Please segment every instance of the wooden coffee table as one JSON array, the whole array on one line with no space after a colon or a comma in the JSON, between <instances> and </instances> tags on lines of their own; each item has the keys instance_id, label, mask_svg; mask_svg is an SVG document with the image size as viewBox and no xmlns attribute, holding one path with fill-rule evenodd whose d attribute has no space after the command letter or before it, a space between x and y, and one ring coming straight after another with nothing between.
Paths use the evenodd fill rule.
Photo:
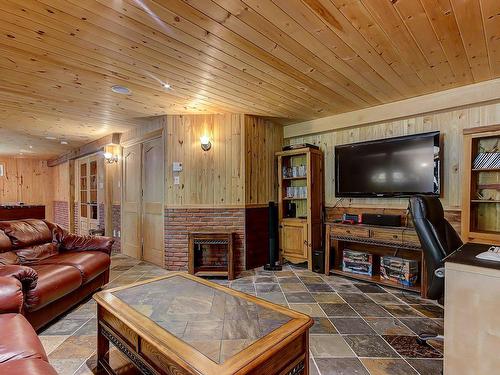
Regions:
<instances>
[{"instance_id":1,"label":"wooden coffee table","mask_svg":"<svg viewBox=\"0 0 500 375\"><path fill-rule=\"evenodd\" d=\"M286 308L185 273L173 273L166 276L99 292L93 296L98 306L98 368L113 374L109 361L109 341L125 355L143 374L198 375L260 374L309 375L309 355L308 331L314 322L310 317Z\"/></svg>"}]
</instances>

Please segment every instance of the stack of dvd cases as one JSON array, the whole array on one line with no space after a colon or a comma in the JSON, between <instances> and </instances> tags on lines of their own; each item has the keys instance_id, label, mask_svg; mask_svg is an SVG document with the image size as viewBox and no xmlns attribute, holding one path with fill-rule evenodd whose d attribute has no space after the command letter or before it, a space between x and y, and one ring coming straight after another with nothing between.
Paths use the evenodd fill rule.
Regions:
<instances>
[{"instance_id":1,"label":"stack of dvd cases","mask_svg":"<svg viewBox=\"0 0 500 375\"><path fill-rule=\"evenodd\" d=\"M361 252L345 249L343 252L343 258L342 271L358 274L372 276L373 274L373 255L368 253Z\"/></svg>"},{"instance_id":2,"label":"stack of dvd cases","mask_svg":"<svg viewBox=\"0 0 500 375\"><path fill-rule=\"evenodd\" d=\"M500 168L500 153L498 152L482 152L477 155L474 161L473 165L473 169L489 169Z\"/></svg>"}]
</instances>

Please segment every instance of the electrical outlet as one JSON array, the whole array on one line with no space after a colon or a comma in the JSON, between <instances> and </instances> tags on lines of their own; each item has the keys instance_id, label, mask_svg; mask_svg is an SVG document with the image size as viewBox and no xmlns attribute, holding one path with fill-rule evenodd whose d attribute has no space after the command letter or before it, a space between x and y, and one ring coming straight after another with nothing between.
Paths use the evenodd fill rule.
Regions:
<instances>
[{"instance_id":1,"label":"electrical outlet","mask_svg":"<svg viewBox=\"0 0 500 375\"><path fill-rule=\"evenodd\" d=\"M121 231L117 231L117 237L120 238L121 238Z\"/></svg>"},{"instance_id":2,"label":"electrical outlet","mask_svg":"<svg viewBox=\"0 0 500 375\"><path fill-rule=\"evenodd\" d=\"M178 176L174 176L174 185L179 185L180 183L180 177Z\"/></svg>"},{"instance_id":3,"label":"electrical outlet","mask_svg":"<svg viewBox=\"0 0 500 375\"><path fill-rule=\"evenodd\" d=\"M173 162L173 172L181 172L183 169L182 162Z\"/></svg>"}]
</instances>

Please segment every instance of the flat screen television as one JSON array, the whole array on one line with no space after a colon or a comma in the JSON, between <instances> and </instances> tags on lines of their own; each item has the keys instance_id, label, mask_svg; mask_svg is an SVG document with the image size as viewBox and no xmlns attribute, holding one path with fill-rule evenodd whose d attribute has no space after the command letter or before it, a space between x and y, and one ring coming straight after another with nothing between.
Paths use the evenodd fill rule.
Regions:
<instances>
[{"instance_id":1,"label":"flat screen television","mask_svg":"<svg viewBox=\"0 0 500 375\"><path fill-rule=\"evenodd\" d=\"M441 183L440 172L440 133L436 131L427 133L337 146L335 148L335 197L406 197L416 194L423 194L439 196Z\"/></svg>"}]
</instances>

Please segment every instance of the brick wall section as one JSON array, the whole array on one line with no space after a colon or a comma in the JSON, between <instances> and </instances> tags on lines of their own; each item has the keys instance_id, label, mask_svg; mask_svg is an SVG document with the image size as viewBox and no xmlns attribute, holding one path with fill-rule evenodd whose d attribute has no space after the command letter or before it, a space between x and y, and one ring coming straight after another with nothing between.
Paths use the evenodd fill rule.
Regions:
<instances>
[{"instance_id":1,"label":"brick wall section","mask_svg":"<svg viewBox=\"0 0 500 375\"><path fill-rule=\"evenodd\" d=\"M105 207L103 203L99 203L101 204L98 204L98 224L99 228L105 228Z\"/></svg>"},{"instance_id":2,"label":"brick wall section","mask_svg":"<svg viewBox=\"0 0 500 375\"><path fill-rule=\"evenodd\" d=\"M79 234L79 205L78 203L74 203L74 233Z\"/></svg>"},{"instance_id":3,"label":"brick wall section","mask_svg":"<svg viewBox=\"0 0 500 375\"><path fill-rule=\"evenodd\" d=\"M59 225L63 228L68 230L69 228L69 214L70 216L69 207L69 202L63 201L54 201L53 204L53 213L54 223L58 224Z\"/></svg>"},{"instance_id":4,"label":"brick wall section","mask_svg":"<svg viewBox=\"0 0 500 375\"><path fill-rule=\"evenodd\" d=\"M233 244L234 248L235 270L245 270L244 238L245 228L245 208L195 208L191 209L187 208L183 208L169 209L168 207L165 211L165 265L168 270L187 270L188 258L188 233L192 231L208 231L231 230L235 233Z\"/></svg>"},{"instance_id":5,"label":"brick wall section","mask_svg":"<svg viewBox=\"0 0 500 375\"><path fill-rule=\"evenodd\" d=\"M112 223L113 227L112 229L112 233L116 233L116 236L118 236L118 232L121 232L121 206L119 205L113 205L112 208ZM114 235L115 242L113 246L113 252L116 253L121 253L121 244L120 237L115 237Z\"/></svg>"}]
</instances>

